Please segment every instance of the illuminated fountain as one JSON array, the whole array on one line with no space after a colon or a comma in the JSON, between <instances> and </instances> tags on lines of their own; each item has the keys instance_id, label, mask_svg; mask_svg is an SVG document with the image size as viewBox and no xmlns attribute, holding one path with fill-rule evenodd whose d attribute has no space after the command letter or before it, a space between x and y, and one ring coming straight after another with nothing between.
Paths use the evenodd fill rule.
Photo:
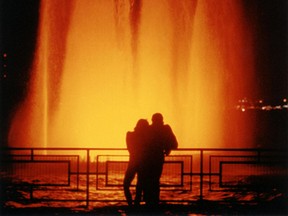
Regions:
<instances>
[{"instance_id":1,"label":"illuminated fountain","mask_svg":"<svg viewBox=\"0 0 288 216\"><path fill-rule=\"evenodd\" d=\"M217 1L165 0L150 1L132 0L99 0L95 1L85 0L71 1L43 0L41 4L37 48L34 60L34 66L31 72L30 87L27 97L16 113L11 126L9 137L10 146L27 147L125 147L125 135L128 130L132 130L140 117L150 119L153 113L162 112L165 122L171 125L178 139L180 147L233 147L244 141L246 146L250 146L251 124L245 127L247 137L232 136L227 140L225 134L225 124L233 118L225 115L225 107L229 107L235 100L246 95L250 91L254 67L253 63L252 34L244 18L242 5L236 0Z\"/></svg>"}]
</instances>

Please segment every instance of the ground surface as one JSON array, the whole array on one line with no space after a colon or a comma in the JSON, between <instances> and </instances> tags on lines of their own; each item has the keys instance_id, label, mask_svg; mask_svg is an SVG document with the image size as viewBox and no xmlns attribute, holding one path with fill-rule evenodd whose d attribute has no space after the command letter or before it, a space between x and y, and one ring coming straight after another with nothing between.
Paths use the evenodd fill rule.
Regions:
<instances>
[{"instance_id":1,"label":"ground surface","mask_svg":"<svg viewBox=\"0 0 288 216\"><path fill-rule=\"evenodd\" d=\"M288 215L288 200L279 200L277 201L261 203L248 203L246 204L226 202L212 202L208 201L194 202L190 204L184 205L175 205L163 204L156 208L149 208L145 206L141 206L138 208L132 208L125 205L119 206L109 206L97 208L88 209L84 207L76 209L64 208L47 207L25 208L3 208L0 215L26 215L32 216L51 215L117 215L121 216L126 215L173 215L239 215Z\"/></svg>"}]
</instances>

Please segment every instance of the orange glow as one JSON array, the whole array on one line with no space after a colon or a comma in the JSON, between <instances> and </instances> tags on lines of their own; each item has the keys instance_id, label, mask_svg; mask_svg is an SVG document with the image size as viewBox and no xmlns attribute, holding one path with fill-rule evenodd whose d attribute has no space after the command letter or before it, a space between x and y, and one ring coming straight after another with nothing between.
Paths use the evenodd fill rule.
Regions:
<instances>
[{"instance_id":1,"label":"orange glow","mask_svg":"<svg viewBox=\"0 0 288 216\"><path fill-rule=\"evenodd\" d=\"M96 1L85 0L73 1L43 0L41 6L37 47L28 95L16 114L9 135L10 146L53 147L125 147L125 135L128 130L132 130L140 117L150 119L153 113L162 112L165 122L171 125L182 148L197 147L223 147L226 141L241 143L243 137L225 138L224 126L228 120L223 108L229 106L234 99L246 94L250 91L253 74L253 51L250 31L244 19L239 1L198 1L197 4L189 0L177 1L172 0L142 1L117 0L113 1L100 0ZM246 129L245 145L249 145L250 130L252 126L248 125Z\"/></svg>"}]
</instances>

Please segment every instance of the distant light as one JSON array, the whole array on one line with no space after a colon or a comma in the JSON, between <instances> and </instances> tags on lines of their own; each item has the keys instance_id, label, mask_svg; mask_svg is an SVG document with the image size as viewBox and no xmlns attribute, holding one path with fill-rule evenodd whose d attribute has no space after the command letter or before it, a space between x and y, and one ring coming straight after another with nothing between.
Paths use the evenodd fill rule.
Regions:
<instances>
[{"instance_id":1,"label":"distant light","mask_svg":"<svg viewBox=\"0 0 288 216\"><path fill-rule=\"evenodd\" d=\"M245 108L241 108L241 111L244 112L245 112Z\"/></svg>"},{"instance_id":2,"label":"distant light","mask_svg":"<svg viewBox=\"0 0 288 216\"><path fill-rule=\"evenodd\" d=\"M273 109L274 108L270 105L266 105L268 106L264 106L263 105L262 110L266 110L269 111Z\"/></svg>"},{"instance_id":3,"label":"distant light","mask_svg":"<svg viewBox=\"0 0 288 216\"><path fill-rule=\"evenodd\" d=\"M7 57L7 53L4 53L3 56L5 59Z\"/></svg>"},{"instance_id":4,"label":"distant light","mask_svg":"<svg viewBox=\"0 0 288 216\"><path fill-rule=\"evenodd\" d=\"M285 99L284 97L283 102L286 103L287 101L286 97Z\"/></svg>"},{"instance_id":5,"label":"distant light","mask_svg":"<svg viewBox=\"0 0 288 216\"><path fill-rule=\"evenodd\" d=\"M263 103L263 100L261 99L260 98L259 103Z\"/></svg>"}]
</instances>

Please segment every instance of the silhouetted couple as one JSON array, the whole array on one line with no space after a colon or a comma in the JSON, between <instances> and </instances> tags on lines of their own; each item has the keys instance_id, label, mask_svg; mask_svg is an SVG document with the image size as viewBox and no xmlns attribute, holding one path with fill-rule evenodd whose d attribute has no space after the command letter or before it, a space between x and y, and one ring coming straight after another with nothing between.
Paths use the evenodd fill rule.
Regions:
<instances>
[{"instance_id":1,"label":"silhouetted couple","mask_svg":"<svg viewBox=\"0 0 288 216\"><path fill-rule=\"evenodd\" d=\"M136 193L134 203L136 206L140 204L142 197L147 205L152 206L158 205L160 193L160 178L162 173L165 156L169 155L172 149L177 149L178 145L176 138L170 126L168 125L164 125L162 113L155 113L152 117L152 123L150 126L147 120L141 118L137 123L133 132L127 132L126 138L126 142L130 157L127 170L126 171L124 179L124 193L129 206L133 206L133 199L129 188L136 174L137 175Z\"/></svg>"}]
</instances>

